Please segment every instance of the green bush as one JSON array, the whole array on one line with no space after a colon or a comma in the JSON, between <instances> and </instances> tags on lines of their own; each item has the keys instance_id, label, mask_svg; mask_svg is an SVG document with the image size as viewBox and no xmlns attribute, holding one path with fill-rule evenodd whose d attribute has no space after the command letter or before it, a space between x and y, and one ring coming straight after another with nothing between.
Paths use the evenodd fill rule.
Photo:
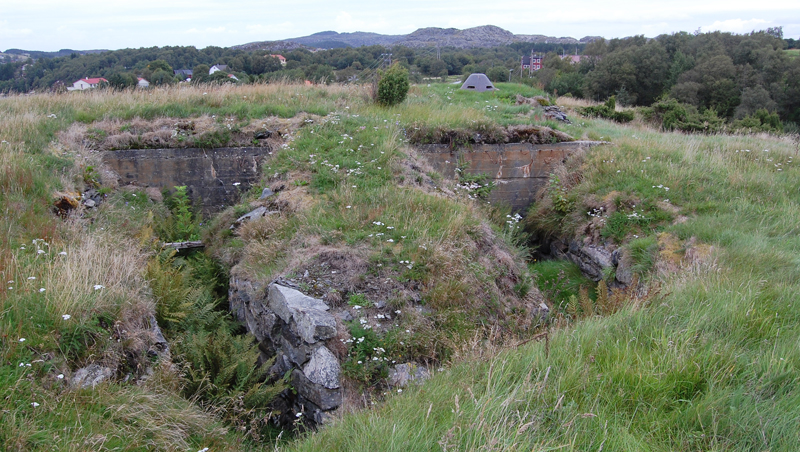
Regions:
<instances>
[{"instance_id":1,"label":"green bush","mask_svg":"<svg viewBox=\"0 0 800 452\"><path fill-rule=\"evenodd\" d=\"M386 71L382 73L378 84L377 99L378 103L388 106L399 104L405 100L410 86L409 80L408 71L397 63L395 63Z\"/></svg>"},{"instance_id":2,"label":"green bush","mask_svg":"<svg viewBox=\"0 0 800 452\"><path fill-rule=\"evenodd\" d=\"M765 109L759 109L754 113L739 120L733 122L732 128L737 131L770 132L779 132L783 131L783 125L777 113L771 113Z\"/></svg>"},{"instance_id":3,"label":"green bush","mask_svg":"<svg viewBox=\"0 0 800 452\"><path fill-rule=\"evenodd\" d=\"M640 109L645 120L663 128L665 130L678 130L686 132L714 133L719 131L723 128L724 120L718 117L716 111L712 109L707 109L700 113L695 106L684 104L673 98L662 98L650 106Z\"/></svg>"},{"instance_id":4,"label":"green bush","mask_svg":"<svg viewBox=\"0 0 800 452\"><path fill-rule=\"evenodd\" d=\"M620 111L622 112L615 111L616 105L616 100L615 96L611 96L603 105L593 106L578 108L578 112L584 116L604 118L612 120L616 122L625 123L632 121L634 118L634 113L631 111Z\"/></svg>"}]
</instances>

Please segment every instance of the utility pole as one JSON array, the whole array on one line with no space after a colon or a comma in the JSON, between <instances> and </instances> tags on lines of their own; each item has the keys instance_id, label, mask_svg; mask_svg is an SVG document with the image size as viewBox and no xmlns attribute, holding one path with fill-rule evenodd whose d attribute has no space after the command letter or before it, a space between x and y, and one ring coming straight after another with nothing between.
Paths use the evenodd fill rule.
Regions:
<instances>
[{"instance_id":1,"label":"utility pole","mask_svg":"<svg viewBox=\"0 0 800 452\"><path fill-rule=\"evenodd\" d=\"M378 57L382 59L381 63L381 67L382 69L386 69L391 63L392 55L392 53L385 53L387 54L382 54Z\"/></svg>"}]
</instances>

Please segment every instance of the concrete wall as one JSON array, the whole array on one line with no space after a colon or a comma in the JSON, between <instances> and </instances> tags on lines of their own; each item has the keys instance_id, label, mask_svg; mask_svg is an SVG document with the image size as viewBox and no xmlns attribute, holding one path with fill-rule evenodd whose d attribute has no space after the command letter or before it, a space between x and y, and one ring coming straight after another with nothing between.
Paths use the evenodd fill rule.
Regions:
<instances>
[{"instance_id":1,"label":"concrete wall","mask_svg":"<svg viewBox=\"0 0 800 452\"><path fill-rule=\"evenodd\" d=\"M261 163L269 157L271 149L267 147L255 147L251 148L221 148L204 150L195 148L130 150L108 151L103 153L104 163L118 174L120 185L132 184L144 187L171 188L175 186L186 185L188 194L192 197L194 203L202 205L204 214L213 213L238 202L241 194L261 179Z\"/></svg>"},{"instance_id":2,"label":"concrete wall","mask_svg":"<svg viewBox=\"0 0 800 452\"><path fill-rule=\"evenodd\" d=\"M445 177L455 178L457 166L462 165L465 172L472 174L486 173L497 185L491 192L490 199L491 203L508 203L515 212L526 209L534 200L537 190L548 182L549 176L555 166L564 161L572 153L581 148L587 148L601 143L588 141L576 141L542 145L535 145L528 143L496 144L474 145L468 148L451 149L449 145L424 145L416 147L433 167Z\"/></svg>"}]
</instances>

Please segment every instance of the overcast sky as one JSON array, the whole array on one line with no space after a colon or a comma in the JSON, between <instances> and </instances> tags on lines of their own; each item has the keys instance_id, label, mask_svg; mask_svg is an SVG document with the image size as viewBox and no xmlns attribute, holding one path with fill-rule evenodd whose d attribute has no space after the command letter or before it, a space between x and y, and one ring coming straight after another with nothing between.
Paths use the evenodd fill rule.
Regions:
<instances>
[{"instance_id":1,"label":"overcast sky","mask_svg":"<svg viewBox=\"0 0 800 452\"><path fill-rule=\"evenodd\" d=\"M273 1L239 0L232 2L213 0L153 0L69 2L50 0L1 0L0 5L0 50L15 48L52 51L67 48L80 50L132 48L175 45L193 45L199 48L211 45L224 47L256 41L286 39L328 30L343 32L366 31L387 34L406 34L423 27L466 28L483 25L496 25L517 34L540 34L559 37L569 36L577 38L596 35L612 38L643 34L648 37L680 31L693 32L699 28L704 32L718 30L741 33L783 25L785 37L800 39L800 1L772 0L767 2L731 0L686 0L650 2L622 0L557 2L496 0L492 1L455 0L355 1L344 0L336 1L301 0Z\"/></svg>"}]
</instances>

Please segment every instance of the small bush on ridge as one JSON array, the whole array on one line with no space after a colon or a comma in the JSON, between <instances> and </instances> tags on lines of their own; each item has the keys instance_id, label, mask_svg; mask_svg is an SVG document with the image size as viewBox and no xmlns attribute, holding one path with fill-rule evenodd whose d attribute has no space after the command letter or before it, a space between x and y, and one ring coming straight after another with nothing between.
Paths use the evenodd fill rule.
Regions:
<instances>
[{"instance_id":1,"label":"small bush on ridge","mask_svg":"<svg viewBox=\"0 0 800 452\"><path fill-rule=\"evenodd\" d=\"M402 103L406 98L410 86L408 72L405 68L396 63L383 73L378 83L377 102L383 105L390 106Z\"/></svg>"}]
</instances>

